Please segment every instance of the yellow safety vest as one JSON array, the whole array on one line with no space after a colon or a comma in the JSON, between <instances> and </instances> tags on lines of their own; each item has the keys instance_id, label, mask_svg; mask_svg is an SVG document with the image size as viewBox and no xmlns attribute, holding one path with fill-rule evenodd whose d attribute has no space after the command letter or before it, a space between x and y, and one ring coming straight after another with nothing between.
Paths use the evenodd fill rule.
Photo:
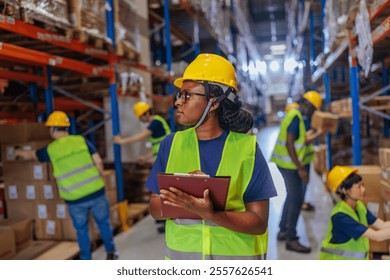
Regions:
<instances>
[{"instance_id":1,"label":"yellow safety vest","mask_svg":"<svg viewBox=\"0 0 390 280\"><path fill-rule=\"evenodd\" d=\"M327 235L325 239L323 240L322 245L320 252L320 260L361 260L368 259L369 245L369 239L363 236L356 240L352 238L346 242L341 244L334 244L330 243L332 236L332 232L333 226L332 219L330 219ZM367 216L367 210L365 206L362 201L357 201L357 213L345 202L341 199L336 205L332 211L331 217L338 213L344 213L363 225L368 226Z\"/></svg>"},{"instance_id":2,"label":"yellow safety vest","mask_svg":"<svg viewBox=\"0 0 390 280\"><path fill-rule=\"evenodd\" d=\"M280 131L271 159L277 166L286 169L295 170L298 168L292 160L289 154L286 146L287 136L288 132L287 131L288 127L296 116L299 118L299 137L295 140L294 145L299 161L304 165L310 164L313 160L315 156L314 151L313 145L309 144L305 145L306 131L304 121L301 114L299 110L293 108L284 118L281 124Z\"/></svg>"},{"instance_id":3,"label":"yellow safety vest","mask_svg":"<svg viewBox=\"0 0 390 280\"><path fill-rule=\"evenodd\" d=\"M104 182L98 170L94 164L93 160L89 152L85 139L81 136L70 135L56 140L49 144L47 149L50 160L53 167L54 173L59 190L60 197L68 201L74 201L96 192L104 187Z\"/></svg>"},{"instance_id":4,"label":"yellow safety vest","mask_svg":"<svg viewBox=\"0 0 390 280\"><path fill-rule=\"evenodd\" d=\"M268 245L268 229L263 235L254 235L236 232L217 225L206 220L198 219L171 219L166 222L166 259L265 259ZM256 150L256 136L230 132L224 146L221 160L216 175L221 176L231 176L231 180L225 210L230 211L242 212L246 211L243 196L252 177ZM194 128L189 129L175 133L172 144L167 164L166 173L187 173L196 170L200 170L200 159L197 135Z\"/></svg>"},{"instance_id":5,"label":"yellow safety vest","mask_svg":"<svg viewBox=\"0 0 390 280\"><path fill-rule=\"evenodd\" d=\"M150 143L151 141L152 147L152 151L154 155L154 160L156 159L157 155L160 145L161 141L168 135L171 133L171 130L168 124L165 119L160 116L156 115L154 116L154 120L160 121L162 124L165 131L165 135L161 136L162 137L155 138L151 136L149 138Z\"/></svg>"}]
</instances>

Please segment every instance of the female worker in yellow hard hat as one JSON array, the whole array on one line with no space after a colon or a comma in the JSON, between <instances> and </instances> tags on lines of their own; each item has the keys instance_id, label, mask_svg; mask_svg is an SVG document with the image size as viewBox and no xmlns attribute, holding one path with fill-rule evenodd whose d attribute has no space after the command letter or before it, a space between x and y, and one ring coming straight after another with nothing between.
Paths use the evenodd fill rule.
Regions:
<instances>
[{"instance_id":1,"label":"female worker in yellow hard hat","mask_svg":"<svg viewBox=\"0 0 390 280\"><path fill-rule=\"evenodd\" d=\"M323 241L320 253L320 259L325 260L351 260L368 259L369 247L369 239L377 241L382 241L390 238L390 221L385 222L381 219L374 216L366 207L362 201L365 194L365 189L363 181L357 170L346 166L335 166L329 173L327 177L327 184L333 193L336 193L340 200L335 206L331 213L329 224L326 237Z\"/></svg>"},{"instance_id":2,"label":"female worker in yellow hard hat","mask_svg":"<svg viewBox=\"0 0 390 280\"><path fill-rule=\"evenodd\" d=\"M119 144L125 144L132 143L143 140L148 138L152 145L151 150L148 154L141 156L137 159L141 162L145 161L152 158L155 160L156 158L160 143L165 136L171 133L171 129L166 121L163 117L153 113L151 106L147 102L139 101L134 105L133 110L135 115L140 121L145 123L149 123L148 127L144 130L137 134L127 137L123 138L119 135L114 137L113 142Z\"/></svg>"},{"instance_id":3,"label":"female worker in yellow hard hat","mask_svg":"<svg viewBox=\"0 0 390 280\"><path fill-rule=\"evenodd\" d=\"M175 105L175 121L190 128L168 135L161 143L157 158L145 185L153 193L150 202L151 215L156 219L166 219L166 259L218 259L222 260L233 259L264 259L267 253L268 233L269 199L277 194L267 163L262 154L256 141L256 136L247 134L253 125L253 118L249 112L243 109L238 94L234 66L224 57L213 54L200 54L186 69L182 78L174 80L174 85L179 88L174 105ZM173 173L193 173L214 176L229 176L231 179L224 211L216 211L213 206L213 199L207 189L201 197L196 197L180 191L180 182L168 190L159 190L157 176L158 172ZM170 206L182 208L201 217L200 219L171 219L161 213L161 197Z\"/></svg>"}]
</instances>

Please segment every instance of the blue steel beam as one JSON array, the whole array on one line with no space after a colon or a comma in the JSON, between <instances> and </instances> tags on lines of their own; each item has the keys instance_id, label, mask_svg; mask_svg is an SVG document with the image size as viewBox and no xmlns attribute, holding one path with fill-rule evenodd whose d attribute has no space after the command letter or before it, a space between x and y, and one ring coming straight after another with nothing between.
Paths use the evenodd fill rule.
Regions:
<instances>
[{"instance_id":1,"label":"blue steel beam","mask_svg":"<svg viewBox=\"0 0 390 280\"><path fill-rule=\"evenodd\" d=\"M360 132L360 122L359 99L359 86L358 73L358 69L357 65L351 65L350 68L350 93L352 101L352 134L353 156L353 165L361 165L361 155Z\"/></svg>"},{"instance_id":2,"label":"blue steel beam","mask_svg":"<svg viewBox=\"0 0 390 280\"><path fill-rule=\"evenodd\" d=\"M170 13L169 9L170 5L170 0L164 0L164 10L165 32L165 38L166 54L166 58L167 70L170 75L172 71L172 49L171 42L170 21ZM170 119L170 126L172 131L175 131L174 112L174 106L171 106L170 109L169 113ZM167 87L168 91L168 95L174 94L173 93L173 86L172 82L169 82Z\"/></svg>"},{"instance_id":3,"label":"blue steel beam","mask_svg":"<svg viewBox=\"0 0 390 280\"><path fill-rule=\"evenodd\" d=\"M118 202L124 202L124 191L123 176L121 154L121 148L119 144L113 144L114 156L114 161L116 177L117 189L117 198ZM120 134L119 113L117 98L116 77L114 73L110 80L110 95L111 103L112 125L112 130L114 136ZM115 51L116 47L114 19L114 9L113 0L106 0L106 6L107 34L108 38L112 40L112 45Z\"/></svg>"},{"instance_id":4,"label":"blue steel beam","mask_svg":"<svg viewBox=\"0 0 390 280\"><path fill-rule=\"evenodd\" d=\"M53 89L52 72L52 68L51 66L47 66L46 69L47 81L47 85L44 91L45 91L45 97L46 109L45 111L46 115L46 119L54 110L54 94Z\"/></svg>"}]
</instances>

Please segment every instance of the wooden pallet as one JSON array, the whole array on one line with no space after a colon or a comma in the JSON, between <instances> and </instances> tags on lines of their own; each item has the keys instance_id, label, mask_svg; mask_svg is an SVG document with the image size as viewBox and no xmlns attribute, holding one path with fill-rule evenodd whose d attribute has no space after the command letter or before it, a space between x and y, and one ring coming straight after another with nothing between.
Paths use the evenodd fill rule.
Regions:
<instances>
[{"instance_id":1,"label":"wooden pallet","mask_svg":"<svg viewBox=\"0 0 390 280\"><path fill-rule=\"evenodd\" d=\"M24 22L29 23L34 25L56 33L64 36L69 37L72 35L71 30L71 24L66 22L67 21L61 21L61 18L57 22L54 18L56 17L50 18L45 16L37 12L21 7L20 10L21 18Z\"/></svg>"},{"instance_id":2,"label":"wooden pallet","mask_svg":"<svg viewBox=\"0 0 390 280\"><path fill-rule=\"evenodd\" d=\"M128 205L128 215L127 222L129 226L133 225L144 218L146 216L149 214L149 204L147 203L132 203Z\"/></svg>"},{"instance_id":3,"label":"wooden pallet","mask_svg":"<svg viewBox=\"0 0 390 280\"><path fill-rule=\"evenodd\" d=\"M127 44L121 42L117 42L116 45L116 52L118 56L121 56L132 61L138 61L139 59L139 52L138 52L134 49L128 46L127 45Z\"/></svg>"},{"instance_id":4,"label":"wooden pallet","mask_svg":"<svg viewBox=\"0 0 390 280\"><path fill-rule=\"evenodd\" d=\"M64 242L60 242L42 254L35 258L35 260L70 260L74 259L79 255L80 251L77 242L63 241Z\"/></svg>"},{"instance_id":5,"label":"wooden pallet","mask_svg":"<svg viewBox=\"0 0 390 280\"><path fill-rule=\"evenodd\" d=\"M110 51L112 50L112 44L105 38L96 36L83 30L73 29L71 32L74 39L78 40L83 43L93 46L98 49L100 49Z\"/></svg>"}]
</instances>

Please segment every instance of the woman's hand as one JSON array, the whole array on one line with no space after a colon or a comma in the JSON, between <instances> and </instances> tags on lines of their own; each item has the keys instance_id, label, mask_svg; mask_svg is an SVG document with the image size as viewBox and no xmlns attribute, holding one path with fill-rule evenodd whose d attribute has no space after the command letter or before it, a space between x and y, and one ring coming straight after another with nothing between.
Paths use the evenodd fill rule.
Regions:
<instances>
[{"instance_id":1,"label":"woman's hand","mask_svg":"<svg viewBox=\"0 0 390 280\"><path fill-rule=\"evenodd\" d=\"M117 135L113 137L113 143L118 144L123 144L123 138L119 135Z\"/></svg>"},{"instance_id":2,"label":"woman's hand","mask_svg":"<svg viewBox=\"0 0 390 280\"><path fill-rule=\"evenodd\" d=\"M210 196L210 192L208 189L203 192L203 198L198 198L181 191L178 189L170 186L169 190L160 190L160 197L164 199L164 204L170 205L170 206L182 208L186 210L196 214L200 216L204 219L209 219L214 213L214 208L213 203Z\"/></svg>"}]
</instances>

